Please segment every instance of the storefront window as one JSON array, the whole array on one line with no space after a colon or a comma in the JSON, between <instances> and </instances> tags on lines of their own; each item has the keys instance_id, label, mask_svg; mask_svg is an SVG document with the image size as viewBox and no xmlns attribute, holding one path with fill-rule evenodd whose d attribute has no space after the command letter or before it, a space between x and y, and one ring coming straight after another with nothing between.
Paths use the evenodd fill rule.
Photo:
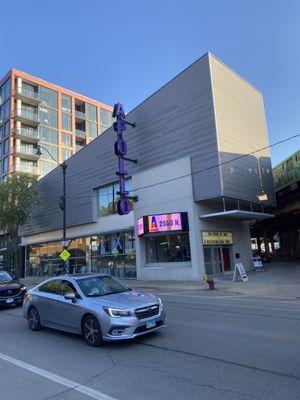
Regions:
<instances>
[{"instance_id":1,"label":"storefront window","mask_svg":"<svg viewBox=\"0 0 300 400\"><path fill-rule=\"evenodd\" d=\"M182 233L184 234L179 234L145 237L146 245L146 257L147 263L168 262L182 262L191 260L189 237L188 233Z\"/></svg>"},{"instance_id":2,"label":"storefront window","mask_svg":"<svg viewBox=\"0 0 300 400\"><path fill-rule=\"evenodd\" d=\"M71 255L66 264L60 259L59 255L62 250L60 242L44 243L39 245L27 246L26 272L27 276L53 276L65 273L84 273L88 272L95 273L108 273L118 277L123 277L132 278L136 277L136 264L134 238L134 231L128 231L124 232L113 232L97 236L79 238L72 240L68 248Z\"/></svg>"},{"instance_id":3,"label":"storefront window","mask_svg":"<svg viewBox=\"0 0 300 400\"><path fill-rule=\"evenodd\" d=\"M99 254L102 255L106 255L110 254L110 235L102 235L98 238L100 238L99 243Z\"/></svg>"}]
</instances>

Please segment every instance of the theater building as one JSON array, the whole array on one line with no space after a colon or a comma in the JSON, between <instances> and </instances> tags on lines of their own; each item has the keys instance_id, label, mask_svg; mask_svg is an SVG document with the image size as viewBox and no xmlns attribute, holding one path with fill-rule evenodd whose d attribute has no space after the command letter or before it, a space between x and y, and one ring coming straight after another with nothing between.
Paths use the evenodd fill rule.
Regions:
<instances>
[{"instance_id":1,"label":"theater building","mask_svg":"<svg viewBox=\"0 0 300 400\"><path fill-rule=\"evenodd\" d=\"M231 273L237 261L242 262L246 269L251 267L251 244L249 230L249 221L270 217L263 208L274 203L274 189L269 149L253 152L269 145L262 94L250 84L208 52L139 105L127 115L127 120L136 123L136 127L127 126L125 137L127 144L127 158L137 159L137 163L125 162L127 172L126 189L136 201L132 201L132 211L125 215L118 215L115 207L119 189L117 173L118 160L113 150L117 132L110 128L67 160L67 237L70 241L68 249L71 255L67 263L67 271L72 272L107 272L119 277L155 280L199 280L204 273L216 275ZM57 167L38 182L42 204L33 211L31 219L20 231L26 259L26 275L53 275L62 272L63 263L59 256L62 249L62 213L59 207L59 200L62 193L62 169Z\"/></svg>"}]
</instances>

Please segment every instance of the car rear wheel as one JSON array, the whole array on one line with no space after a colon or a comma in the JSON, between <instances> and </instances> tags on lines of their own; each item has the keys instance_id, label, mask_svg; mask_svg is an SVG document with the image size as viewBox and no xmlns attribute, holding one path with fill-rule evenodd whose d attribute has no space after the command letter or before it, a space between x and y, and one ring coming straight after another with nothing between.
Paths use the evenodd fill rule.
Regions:
<instances>
[{"instance_id":1,"label":"car rear wheel","mask_svg":"<svg viewBox=\"0 0 300 400\"><path fill-rule=\"evenodd\" d=\"M84 319L83 321L82 328L82 332L85 340L88 345L93 347L100 346L102 343L102 333L100 325L98 321L95 317L91 315L87 315Z\"/></svg>"},{"instance_id":2,"label":"car rear wheel","mask_svg":"<svg viewBox=\"0 0 300 400\"><path fill-rule=\"evenodd\" d=\"M36 307L33 306L29 309L28 314L28 322L30 329L34 331L38 331L42 328L38 311Z\"/></svg>"}]
</instances>

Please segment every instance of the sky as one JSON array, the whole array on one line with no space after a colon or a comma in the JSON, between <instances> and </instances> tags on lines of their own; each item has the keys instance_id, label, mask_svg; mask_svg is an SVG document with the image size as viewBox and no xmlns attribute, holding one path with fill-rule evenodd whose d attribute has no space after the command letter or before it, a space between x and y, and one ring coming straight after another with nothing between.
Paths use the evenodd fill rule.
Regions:
<instances>
[{"instance_id":1,"label":"sky","mask_svg":"<svg viewBox=\"0 0 300 400\"><path fill-rule=\"evenodd\" d=\"M271 144L300 132L300 0L294 0L147 0L51 0L47 1L33 0L0 0L0 35L1 39L0 54L0 73L1 77L13 67L111 105L120 100L124 102L126 111L129 111L205 53L209 51L263 92L269 137ZM271 149L273 166L300 148L300 137Z\"/></svg>"}]
</instances>

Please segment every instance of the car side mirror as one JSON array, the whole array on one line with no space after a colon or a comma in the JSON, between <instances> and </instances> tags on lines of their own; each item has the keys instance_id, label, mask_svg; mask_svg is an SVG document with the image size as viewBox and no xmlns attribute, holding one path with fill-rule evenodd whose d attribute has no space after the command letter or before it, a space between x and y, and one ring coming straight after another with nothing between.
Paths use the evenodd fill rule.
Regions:
<instances>
[{"instance_id":1,"label":"car side mirror","mask_svg":"<svg viewBox=\"0 0 300 400\"><path fill-rule=\"evenodd\" d=\"M76 301L76 296L74 292L68 292L66 294L65 292L64 298L67 300L71 300L74 304Z\"/></svg>"}]
</instances>

